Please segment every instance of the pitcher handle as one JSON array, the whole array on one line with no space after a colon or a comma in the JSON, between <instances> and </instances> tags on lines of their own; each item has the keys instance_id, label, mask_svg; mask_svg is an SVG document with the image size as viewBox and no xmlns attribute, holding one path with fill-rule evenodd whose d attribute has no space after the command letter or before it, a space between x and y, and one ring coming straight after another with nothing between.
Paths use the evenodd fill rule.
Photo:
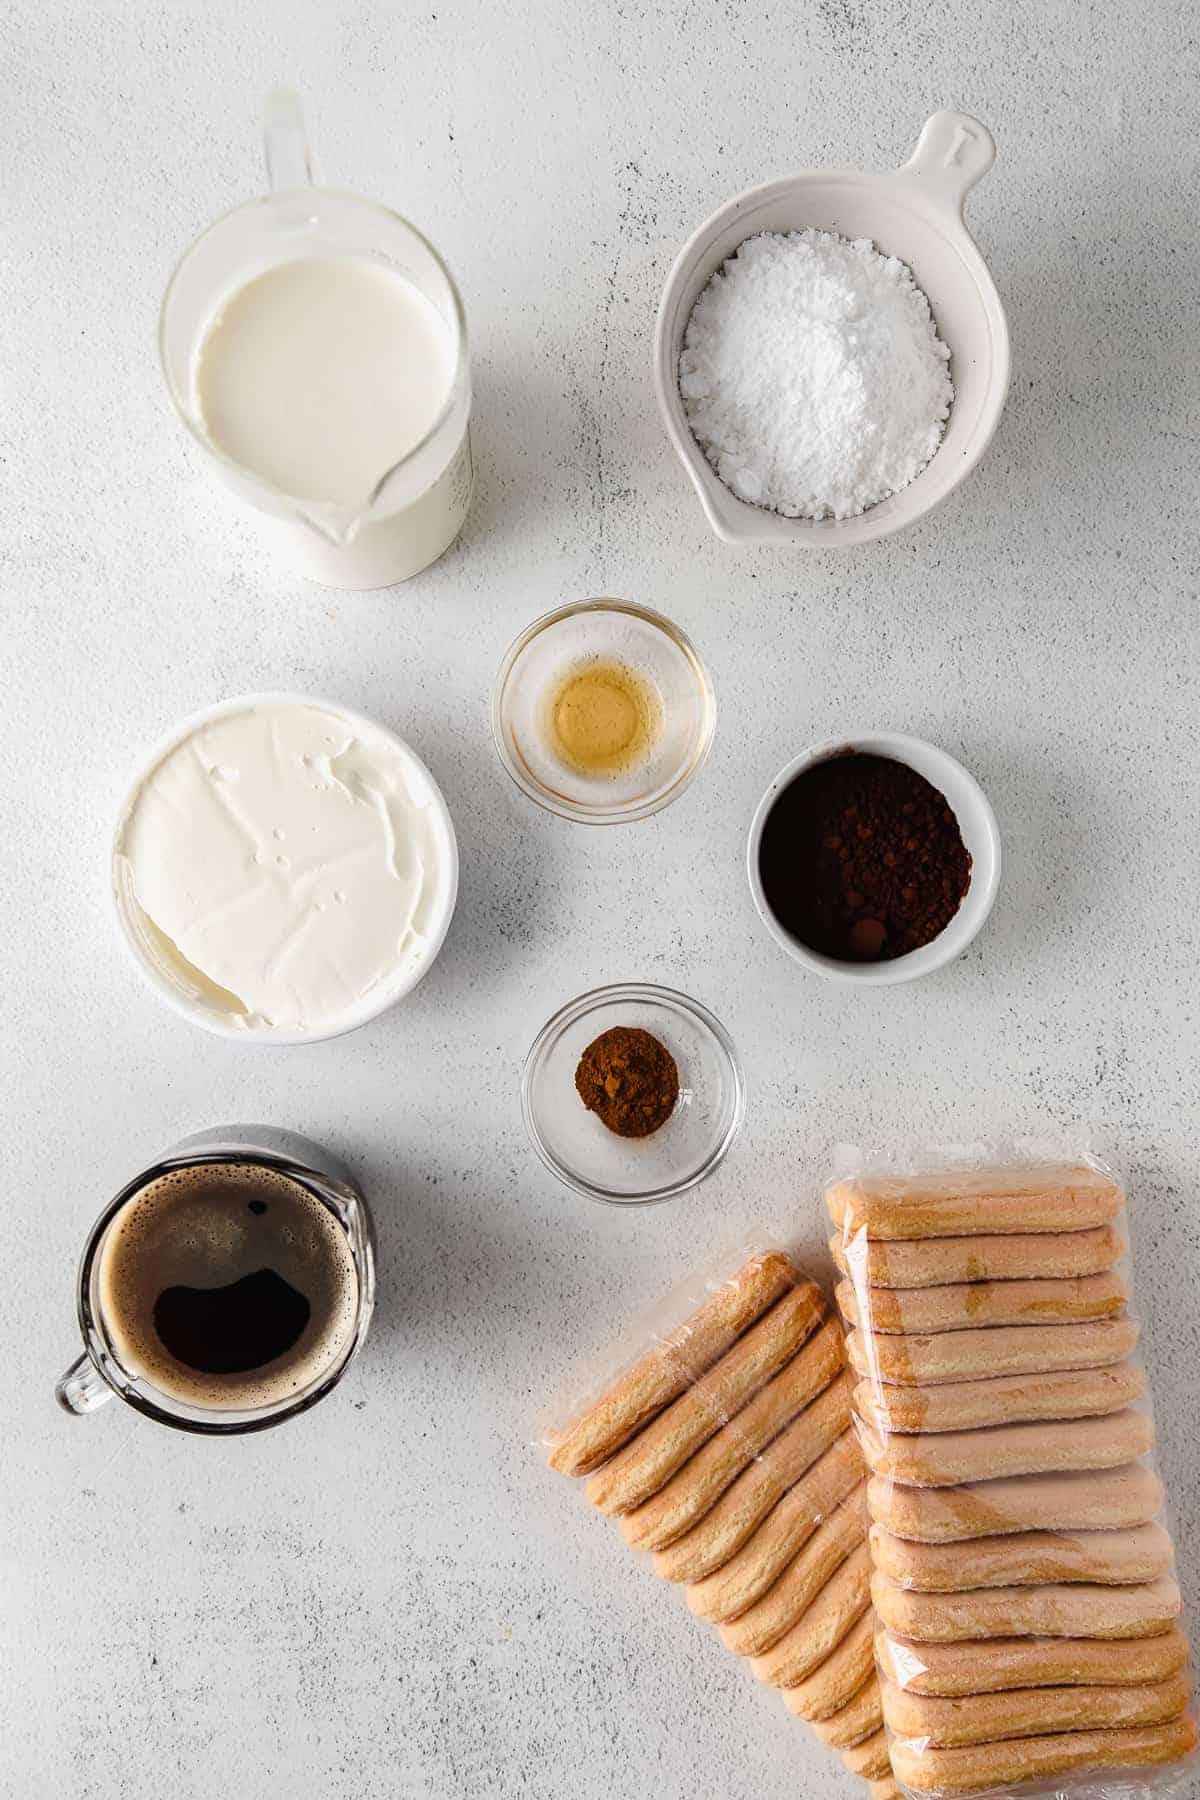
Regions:
<instances>
[{"instance_id":1,"label":"pitcher handle","mask_svg":"<svg viewBox=\"0 0 1200 1800\"><path fill-rule=\"evenodd\" d=\"M967 193L991 167L996 155L995 143L988 129L974 116L954 111L940 111L929 118L923 128L911 157L898 171L899 176L917 179L921 187L947 201L960 211Z\"/></svg>"},{"instance_id":2,"label":"pitcher handle","mask_svg":"<svg viewBox=\"0 0 1200 1800\"><path fill-rule=\"evenodd\" d=\"M314 161L309 143L299 94L291 88L277 88L269 93L265 101L263 118L264 150L269 190L273 192L301 189L315 184Z\"/></svg>"},{"instance_id":3,"label":"pitcher handle","mask_svg":"<svg viewBox=\"0 0 1200 1800\"><path fill-rule=\"evenodd\" d=\"M55 1396L60 1405L71 1414L80 1415L94 1411L114 1398L114 1391L98 1370L88 1355L84 1352L61 1377L55 1388Z\"/></svg>"}]
</instances>

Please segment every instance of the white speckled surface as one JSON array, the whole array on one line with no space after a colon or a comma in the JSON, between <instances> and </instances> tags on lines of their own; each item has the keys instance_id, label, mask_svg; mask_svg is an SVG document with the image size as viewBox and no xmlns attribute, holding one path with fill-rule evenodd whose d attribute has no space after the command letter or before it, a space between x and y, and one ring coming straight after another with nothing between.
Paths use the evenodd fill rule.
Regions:
<instances>
[{"instance_id":1,"label":"white speckled surface","mask_svg":"<svg viewBox=\"0 0 1200 1800\"><path fill-rule=\"evenodd\" d=\"M625 1313L753 1221L820 1242L816 1179L833 1138L1074 1123L1127 1159L1163 1434L1191 1602L1200 1550L1197 1222L1197 670L1196 40L1187 8L996 4L639 0L211 5L16 0L0 30L8 73L0 130L6 186L0 535L5 597L0 965L4 1301L0 1792L27 1800L178 1800L285 1793L293 1800L475 1795L677 1800L851 1796L855 1786L539 1462L528 1440L534 1410ZM710 537L651 408L648 341L657 291L681 238L728 193L807 161L893 165L938 104L972 109L995 131L1001 157L970 213L1012 316L1015 382L999 436L979 474L924 526L838 560L728 551ZM159 295L176 256L208 218L257 189L259 98L279 78L305 90L325 176L394 204L432 232L461 279L476 348L479 502L460 547L404 591L327 594L277 572L203 479L160 391L152 339ZM439 965L402 1011L321 1048L244 1053L187 1029L134 983L105 916L102 866L114 802L141 749L187 710L238 690L288 687L336 695L409 735L441 780L462 837L461 908ZM384 1252L377 1328L342 1392L282 1431L223 1445L160 1431L117 1406L79 1423L54 1410L51 1381L74 1352L72 1266L90 1220L113 1187L178 1134L241 1115L306 1129L352 1159L375 1202ZM994 920L964 960L926 984L852 995L800 976L755 926L740 862L752 804L785 757L856 720L928 734L972 766L1000 813L1009 870ZM489 678L515 630L559 599L606 592L643 598L678 618L711 664L722 711L711 765L676 808L636 829L587 834L534 811L503 779L485 731ZM751 1091L746 1131L719 1177L692 1199L628 1219L560 1192L525 1146L517 1104L518 1059L547 1013L586 984L639 975L683 986L714 1007L742 1047Z\"/></svg>"}]
</instances>

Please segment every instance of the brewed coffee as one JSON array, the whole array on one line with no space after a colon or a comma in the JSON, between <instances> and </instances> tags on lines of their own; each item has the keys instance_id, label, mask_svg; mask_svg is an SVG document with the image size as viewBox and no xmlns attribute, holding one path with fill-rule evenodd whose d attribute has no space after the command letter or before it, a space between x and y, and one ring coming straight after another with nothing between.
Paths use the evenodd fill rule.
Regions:
<instances>
[{"instance_id":1,"label":"brewed coffee","mask_svg":"<svg viewBox=\"0 0 1200 1800\"><path fill-rule=\"evenodd\" d=\"M209 1409L258 1409L290 1399L342 1362L352 1340L358 1308L358 1276L346 1233L327 1205L293 1178L264 1164L204 1163L163 1174L132 1196L107 1228L96 1266L96 1297L105 1334L125 1370L186 1405Z\"/></svg>"}]
</instances>

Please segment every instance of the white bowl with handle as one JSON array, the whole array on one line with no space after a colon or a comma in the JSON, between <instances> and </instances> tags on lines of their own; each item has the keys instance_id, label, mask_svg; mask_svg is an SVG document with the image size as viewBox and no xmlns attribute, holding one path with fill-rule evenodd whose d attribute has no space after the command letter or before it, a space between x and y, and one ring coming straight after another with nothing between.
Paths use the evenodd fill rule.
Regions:
<instances>
[{"instance_id":1,"label":"white bowl with handle","mask_svg":"<svg viewBox=\"0 0 1200 1800\"><path fill-rule=\"evenodd\" d=\"M850 169L810 169L749 190L726 203L696 231L680 253L667 280L657 314L654 353L655 388L668 435L693 484L714 533L730 543L789 544L816 550L868 543L900 529L927 513L957 487L983 455L1002 413L1010 372L1009 336L1003 306L983 258L963 220L964 197L994 162L995 144L986 128L970 115L942 110L927 120L910 160L893 172L873 173ZM787 518L739 499L720 479L690 430L678 386L679 354L693 306L712 276L746 239L759 233L799 231L809 227L831 231L851 240L869 238L881 253L903 260L929 300L937 330L951 351L950 372L956 393L941 444L928 465L908 486L855 517L840 519Z\"/></svg>"}]
</instances>

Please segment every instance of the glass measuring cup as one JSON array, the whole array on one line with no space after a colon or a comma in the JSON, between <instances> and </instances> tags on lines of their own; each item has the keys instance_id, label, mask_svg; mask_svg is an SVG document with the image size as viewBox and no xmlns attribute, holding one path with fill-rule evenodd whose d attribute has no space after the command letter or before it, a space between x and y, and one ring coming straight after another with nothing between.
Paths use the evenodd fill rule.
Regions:
<instances>
[{"instance_id":1,"label":"glass measuring cup","mask_svg":"<svg viewBox=\"0 0 1200 1800\"><path fill-rule=\"evenodd\" d=\"M351 194L314 185L313 164L297 95L280 89L268 97L263 121L269 193L218 218L185 252L164 294L159 323L160 360L170 397L183 424L201 447L214 474L256 513L276 548L297 571L327 586L377 589L407 579L436 560L453 542L466 518L474 479L469 433L471 391L464 312L455 282L435 249L418 230L394 212ZM406 278L435 309L447 333L452 371L443 406L422 439L381 475L359 501L346 505L291 496L233 458L213 440L204 420L196 382L198 356L212 322L235 293L268 270L301 258L367 258Z\"/></svg>"},{"instance_id":2,"label":"glass measuring cup","mask_svg":"<svg viewBox=\"0 0 1200 1800\"><path fill-rule=\"evenodd\" d=\"M313 1406L338 1384L361 1348L373 1313L375 1296L375 1233L367 1201L345 1165L329 1151L297 1133L268 1126L236 1125L203 1131L183 1139L125 1184L96 1221L86 1241L77 1280L77 1308L84 1349L56 1385L56 1397L65 1411L78 1415L88 1414L117 1397L147 1417L178 1429L210 1435L238 1434L270 1427ZM285 1175L319 1200L344 1236L358 1280L352 1330L336 1360L292 1394L238 1409L209 1406L165 1392L148 1377L125 1367L115 1347L99 1281L99 1264L108 1232L125 1208L151 1183L172 1172L229 1163L259 1165Z\"/></svg>"}]
</instances>

